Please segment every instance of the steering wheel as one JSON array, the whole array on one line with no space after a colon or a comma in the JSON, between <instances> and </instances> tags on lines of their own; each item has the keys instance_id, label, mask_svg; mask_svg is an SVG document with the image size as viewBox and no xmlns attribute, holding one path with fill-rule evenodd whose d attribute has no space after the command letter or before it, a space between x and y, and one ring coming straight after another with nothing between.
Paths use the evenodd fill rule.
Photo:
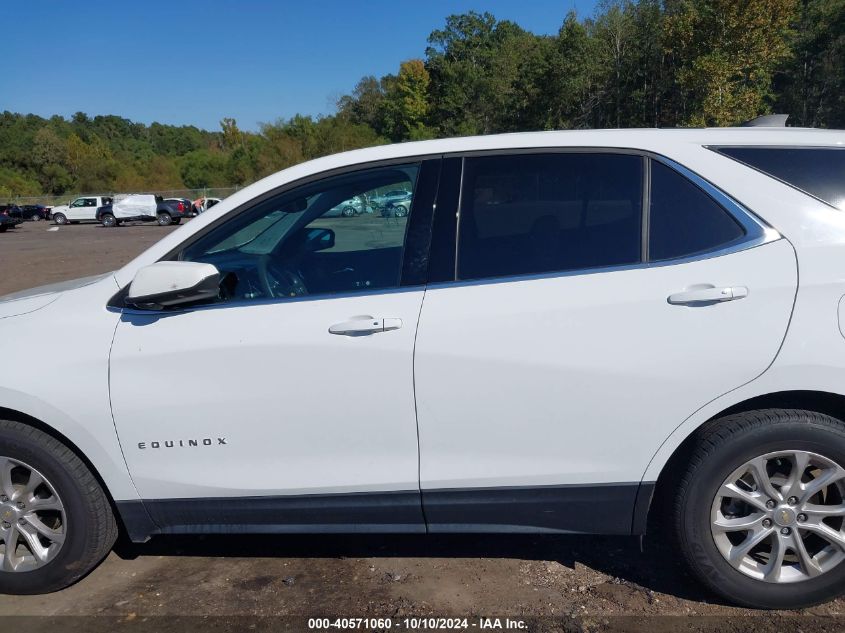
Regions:
<instances>
[{"instance_id":1,"label":"steering wheel","mask_svg":"<svg viewBox=\"0 0 845 633\"><path fill-rule=\"evenodd\" d=\"M270 298L292 297L305 295L309 293L301 275L295 270L282 266L270 256L264 256L259 259L257 269L259 281L263 292Z\"/></svg>"}]
</instances>

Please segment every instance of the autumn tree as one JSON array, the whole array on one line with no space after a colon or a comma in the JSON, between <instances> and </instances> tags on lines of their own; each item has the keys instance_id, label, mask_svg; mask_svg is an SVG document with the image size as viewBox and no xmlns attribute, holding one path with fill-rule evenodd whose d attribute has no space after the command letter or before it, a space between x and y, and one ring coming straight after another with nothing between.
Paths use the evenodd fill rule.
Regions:
<instances>
[{"instance_id":1,"label":"autumn tree","mask_svg":"<svg viewBox=\"0 0 845 633\"><path fill-rule=\"evenodd\" d=\"M768 111L772 96L771 87L774 72L790 54L789 42L790 28L797 10L797 0L676 0L667 3L668 13L664 23L664 48L675 60L678 101L680 106L680 122L691 125L733 125Z\"/></svg>"}]
</instances>

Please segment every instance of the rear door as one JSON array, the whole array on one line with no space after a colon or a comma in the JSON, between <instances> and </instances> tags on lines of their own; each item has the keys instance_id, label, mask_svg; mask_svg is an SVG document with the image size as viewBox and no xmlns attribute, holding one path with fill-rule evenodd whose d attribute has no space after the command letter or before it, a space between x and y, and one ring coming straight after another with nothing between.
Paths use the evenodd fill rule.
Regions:
<instances>
[{"instance_id":1,"label":"rear door","mask_svg":"<svg viewBox=\"0 0 845 633\"><path fill-rule=\"evenodd\" d=\"M420 443L420 473L425 513L432 530L536 530L629 533L633 506L642 474L659 445L682 421L707 402L757 377L773 361L786 330L798 282L793 248L716 189L679 166L628 153L563 153L476 156L463 159L458 228L439 216L441 246L432 247L447 263L436 266L424 302L416 344L415 377ZM458 232L456 262L448 245Z\"/></svg>"}]
</instances>

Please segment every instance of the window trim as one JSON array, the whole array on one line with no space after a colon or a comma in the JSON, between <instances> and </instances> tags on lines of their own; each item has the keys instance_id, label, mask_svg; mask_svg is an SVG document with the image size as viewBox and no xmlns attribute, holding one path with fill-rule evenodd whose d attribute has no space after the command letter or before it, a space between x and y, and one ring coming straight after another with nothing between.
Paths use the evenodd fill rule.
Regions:
<instances>
[{"instance_id":1,"label":"window trim","mask_svg":"<svg viewBox=\"0 0 845 633\"><path fill-rule=\"evenodd\" d=\"M725 153L720 150L727 149L753 149L776 150L816 150L845 151L845 147L839 147L827 145L814 146L810 145L732 145L706 145L704 147L720 156L747 167L792 189L810 197L815 200L836 211L843 212L843 209L837 207L824 199L756 166Z\"/></svg>"},{"instance_id":2,"label":"window trim","mask_svg":"<svg viewBox=\"0 0 845 633\"><path fill-rule=\"evenodd\" d=\"M539 147L496 149L446 153L443 159L458 158L462 159L485 156L526 155L569 153L585 154L589 153L634 155L644 157L643 174L649 173L648 190L643 190L643 222L650 225L651 201L651 161L657 161L676 172L701 190L739 224L745 232L744 236L717 248L680 257L652 261L645 258L638 263L602 266L560 271L550 271L460 280L457 276L460 219L459 215L460 207L451 211L456 221L455 256L455 273L452 279L427 283L427 287L441 287L447 285L467 285L510 282L652 268L700 261L744 251L783 238L780 234L752 211L706 179L690 169L663 155L647 150L610 147ZM464 182L462 169L460 184L459 201L463 190ZM648 240L648 231L642 231L644 241ZM437 209L435 213L449 213L448 210ZM647 241L644 247L647 255Z\"/></svg>"}]
</instances>

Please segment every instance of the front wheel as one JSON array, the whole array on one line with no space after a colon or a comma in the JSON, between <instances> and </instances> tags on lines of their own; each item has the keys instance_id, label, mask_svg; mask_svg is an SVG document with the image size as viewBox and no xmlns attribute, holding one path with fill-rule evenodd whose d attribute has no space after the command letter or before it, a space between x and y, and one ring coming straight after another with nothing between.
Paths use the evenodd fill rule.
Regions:
<instances>
[{"instance_id":1,"label":"front wheel","mask_svg":"<svg viewBox=\"0 0 845 633\"><path fill-rule=\"evenodd\" d=\"M167 226L172 224L173 220L170 214L162 212L157 215L157 221L158 225L163 226Z\"/></svg>"},{"instance_id":2,"label":"front wheel","mask_svg":"<svg viewBox=\"0 0 845 633\"><path fill-rule=\"evenodd\" d=\"M68 224L67 218L64 214L60 213L53 213L53 221L58 225L63 225Z\"/></svg>"},{"instance_id":3,"label":"front wheel","mask_svg":"<svg viewBox=\"0 0 845 633\"><path fill-rule=\"evenodd\" d=\"M17 594L45 593L61 589L75 582L89 572L108 554L117 536L117 528L108 499L93 474L76 454L56 439L37 429L14 421L0 420L0 549L0 593Z\"/></svg>"},{"instance_id":4,"label":"front wheel","mask_svg":"<svg viewBox=\"0 0 845 633\"><path fill-rule=\"evenodd\" d=\"M701 434L675 491L675 528L680 547L690 569L707 586L730 601L754 608L787 609L806 607L832 599L845 589L845 423L829 416L802 410L768 409L735 414L717 421Z\"/></svg>"}]
</instances>

